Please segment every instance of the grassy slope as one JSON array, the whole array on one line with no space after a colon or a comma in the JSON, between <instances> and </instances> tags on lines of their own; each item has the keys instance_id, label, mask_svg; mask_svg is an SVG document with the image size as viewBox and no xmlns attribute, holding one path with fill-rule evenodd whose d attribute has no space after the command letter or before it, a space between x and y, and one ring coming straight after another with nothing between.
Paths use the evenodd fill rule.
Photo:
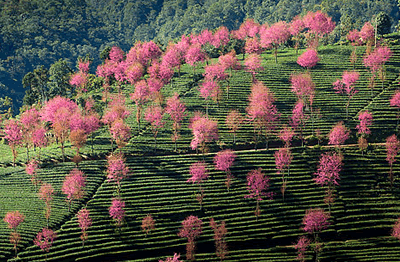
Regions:
<instances>
[{"instance_id":1,"label":"grassy slope","mask_svg":"<svg viewBox=\"0 0 400 262\"><path fill-rule=\"evenodd\" d=\"M218 261L213 253L212 231L208 224L209 218L214 217L217 221L226 220L229 234L227 240L230 251L227 261L293 261L296 255L292 245L302 233L300 226L305 210L311 207L325 207L323 200L324 191L313 183L312 178L321 152L319 148L309 149L293 148L294 156L285 202L281 198L279 191L281 181L275 172L273 153L277 148L266 150L240 150L233 172L235 179L232 189L228 193L224 185L224 173L215 171L211 166L213 154L206 155L205 160L210 166L212 178L205 183L205 199L204 210L200 211L193 195L198 187L186 183L190 163L203 159L201 155L194 155L189 146L191 135L185 124L182 130L182 138L178 143L179 155L174 154L169 129L171 123L167 123L165 131L160 133L158 140L158 156L149 156L154 151L152 135L148 125L138 132L133 113L128 120L133 129L133 137L124 151L130 154L128 162L133 174L122 184L122 196L127 203L127 221L119 235L108 215L108 209L114 189L112 185L104 181L104 171L105 161L84 161L81 167L88 176L88 194L84 200L77 203L69 214L61 192L55 197L51 220L51 228L58 229L58 238L48 256L48 260L58 261L85 260L92 258L104 260L156 261L175 252L184 254L185 241L177 236L181 221L188 215L198 215L204 222L204 231L198 242L197 261ZM320 235L325 243L321 261L397 261L400 254L400 244L389 236L391 227L398 215L397 211L400 206L397 189L392 192L388 191L387 174L388 169L383 148L371 146L367 155L363 156L355 149L345 149L345 167L341 174L341 185L338 191L338 197L332 210L331 226ZM21 228L23 249L19 257L24 261L42 261L46 258L37 247L32 246L33 237L45 224L43 213L44 205L36 196L35 192L22 168L5 168L0 175L0 213L1 218L7 211L18 209L28 216ZM314 124L326 135L333 125L344 118L346 98L333 92L331 85L346 70L352 69L347 60L351 51L350 47L322 47L319 51L322 59L318 66L311 70L317 90L314 106L320 109L322 117ZM394 81L399 73L400 49L394 48L395 54L388 66L387 79L384 90L377 87L374 91L374 99L370 101L370 92L366 87L369 74L360 61L355 67L362 74L357 86L360 91L350 103L350 119L345 125L354 128L357 123L357 114L360 110L367 109L373 112L375 121L370 142L383 142L386 137L395 132L396 111L389 107L388 100L399 85ZM286 124L296 98L290 91L289 77L292 71L303 71L295 62L296 57L293 50L284 50L279 55L277 66L269 53L264 55L264 70L257 77L275 93L282 122ZM229 100L224 99L219 106L213 105L210 109L211 117L218 119L221 137L219 145L212 145L211 152L217 152L219 147L232 148L232 136L223 125L228 109L237 108L244 114L251 83L249 73L235 72L230 84L231 95ZM255 201L242 198L246 193L246 172L260 166L272 179L272 190L276 193L275 200L264 200L261 205L263 211L258 221L254 218ZM166 97L176 91L180 93L192 114L194 110L204 110L202 99L198 97L197 84L192 81L192 68L183 65L182 76L163 89ZM59 193L62 181L73 165L69 163L55 165L50 164L42 169L40 175L43 180L52 183ZM80 233L74 215L85 203L93 216L94 223L89 232L89 238L83 249L79 237ZM156 220L156 230L146 237L140 231L140 220L150 212ZM8 241L8 229L0 233L0 259L11 256L12 248ZM239 131L237 149L253 141L252 127L248 124ZM95 145L95 153L105 153L110 149L106 131L99 131ZM11 162L11 155L5 146L0 145L3 165ZM43 152L43 159L50 160L57 157L58 149L54 147ZM23 163L25 157L21 150L18 160ZM306 134L311 134L311 126L308 122ZM351 143L356 141L354 129ZM312 252L307 252L308 259L312 259ZM5 229L5 224L1 220L0 227ZM84 153L90 153L89 146Z\"/></svg>"}]
</instances>

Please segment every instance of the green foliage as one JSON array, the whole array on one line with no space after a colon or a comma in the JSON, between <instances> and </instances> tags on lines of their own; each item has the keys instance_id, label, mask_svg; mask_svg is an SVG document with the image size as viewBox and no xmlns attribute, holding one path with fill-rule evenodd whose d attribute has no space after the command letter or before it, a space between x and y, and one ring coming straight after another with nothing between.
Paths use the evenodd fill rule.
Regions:
<instances>
[{"instance_id":1,"label":"green foliage","mask_svg":"<svg viewBox=\"0 0 400 262\"><path fill-rule=\"evenodd\" d=\"M392 24L390 17L384 12L380 12L376 17L376 23L377 33L378 35L382 35L390 33L391 24Z\"/></svg>"}]
</instances>

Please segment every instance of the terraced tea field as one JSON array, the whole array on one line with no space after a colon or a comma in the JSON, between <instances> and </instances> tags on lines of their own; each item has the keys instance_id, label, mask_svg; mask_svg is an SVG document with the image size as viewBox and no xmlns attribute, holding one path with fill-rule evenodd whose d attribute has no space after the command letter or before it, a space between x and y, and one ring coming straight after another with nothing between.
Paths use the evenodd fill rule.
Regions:
<instances>
[{"instance_id":1,"label":"terraced tea field","mask_svg":"<svg viewBox=\"0 0 400 262\"><path fill-rule=\"evenodd\" d=\"M177 236L183 220L190 215L198 216L203 222L203 231L197 241L196 261L221 261L215 256L213 234L208 220L226 221L229 254L224 261L294 261L297 255L294 245L299 237L305 234L301 228L306 209L318 207L328 210L324 200L324 189L316 185L313 180L321 153L335 150L327 145L326 135L339 120L351 129L351 137L343 149L344 163L340 176L340 183L335 192L337 196L331 211L330 226L320 234L323 244L319 261L400 261L400 242L389 235L394 223L400 215L400 164L394 163L395 184L391 191L388 176L389 166L386 160L385 138L397 132L396 109L389 107L389 100L399 86L400 58L400 46L391 47L394 53L386 67L387 74L383 90L379 79L371 100L371 92L367 87L370 74L363 65L361 58L365 48L357 47L359 58L355 68L361 74L356 86L359 91L350 102L349 119L345 120L346 97L333 92L332 84L344 71L353 69L348 60L353 47L328 46L319 48L320 61L316 67L310 70L317 89L313 107L320 110L321 117L315 120L314 128L319 129L324 136L319 147L315 139L309 138L304 148L298 140L294 141L292 149L293 158L284 201L280 192L282 177L276 173L274 152L284 144L274 137L270 138L270 147L266 150L264 141L260 141L255 151L253 128L248 121L237 132L237 143L233 145L233 136L225 126L225 118L230 109L238 109L244 116L251 84L251 75L243 70L234 72L230 83L230 97L210 106L208 115L218 121L220 140L210 145L210 152L202 155L190 149L191 133L187 123L196 110L205 111L205 103L199 96L198 81L194 81L192 68L184 64L181 77L176 76L171 84L164 87L163 94L167 98L177 91L187 105L188 115L182 127L177 153L170 138L172 124L169 119L158 136L155 150L150 125L142 125L139 131L135 118L134 106L128 98L128 106L133 112L127 120L132 129L132 137L127 146L123 148L131 174L121 184L121 196L126 203L126 217L121 230L117 230L109 215L108 209L116 187L105 178L106 163L105 156L111 151L108 129L103 128L94 135L94 154L91 153L90 140L82 152L87 159L78 166L88 176L85 199L75 202L69 212L61 187L65 176L75 165L70 162L62 163L58 147L54 145L42 151L43 164L39 172L40 179L52 184L56 191L50 218L50 226L58 236L48 254L33 245L33 239L38 231L45 226L44 206L23 167L26 157L23 149L19 149L18 167L10 167L12 157L7 145L0 145L2 167L0 173L0 217L10 210L20 210L27 217L18 229L22 236L18 258L13 258L13 247L8 240L9 232L4 221L0 220L0 261L158 261L179 252L184 260L186 240ZM291 48L279 51L277 65L271 53L263 54L263 70L256 77L274 92L281 121L277 129L288 123L296 98L290 89L289 76L296 71L304 71L295 62L297 57ZM247 172L260 167L270 178L274 199L260 201L262 213L257 220L254 214L256 200L245 198ZM198 186L185 182L190 178L189 167L192 163L203 160L209 165L210 177L203 185L205 192L203 207L201 211L194 195L198 190ZM224 172L215 170L212 159L217 151L228 148L234 149L237 155L232 171L234 178L230 191L226 190ZM367 152L363 154L358 150L355 127L358 123L358 113L366 109L373 113L374 121ZM88 231L88 239L83 247L75 214L85 206L89 211L94 222ZM156 221L156 228L146 236L141 230L141 220L150 213ZM309 136L313 133L311 121L307 121L304 135ZM306 252L306 261L314 261L314 252L310 250ZM124 94L132 93L132 87L125 85ZM71 157L74 153L68 144L66 153ZM204 69L198 68L196 73L202 73Z\"/></svg>"}]
</instances>

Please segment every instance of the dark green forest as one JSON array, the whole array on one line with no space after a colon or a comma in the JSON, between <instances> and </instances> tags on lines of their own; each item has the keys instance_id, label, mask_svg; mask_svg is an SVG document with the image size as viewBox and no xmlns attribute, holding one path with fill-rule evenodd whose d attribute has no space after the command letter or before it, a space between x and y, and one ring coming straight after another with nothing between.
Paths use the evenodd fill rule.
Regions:
<instances>
[{"instance_id":1,"label":"dark green forest","mask_svg":"<svg viewBox=\"0 0 400 262\"><path fill-rule=\"evenodd\" d=\"M253 18L260 23L272 23L282 20L289 21L295 16L309 11L322 10L332 17L338 26L334 33L333 42L340 40L350 29L359 28L367 21L372 21L378 13L383 12L391 18L391 32L396 31L399 19L398 1L394 0L373 1L369 0L342 0L338 1L328 0L305 0L301 1L283 0L127 0L50 0L46 1L36 0L0 0L0 106L1 111L11 104L15 115L22 103L25 92L35 85L45 87L52 93L68 92L68 75L76 69L77 58L89 56L93 63L92 70L101 62L101 52L107 47L116 45L127 51L137 40L146 41L153 40L162 46L184 34L197 33L206 28L215 29L223 25L231 30L236 29L247 18ZM26 81L35 76L36 82ZM8 98L12 97L12 104Z\"/></svg>"}]
</instances>

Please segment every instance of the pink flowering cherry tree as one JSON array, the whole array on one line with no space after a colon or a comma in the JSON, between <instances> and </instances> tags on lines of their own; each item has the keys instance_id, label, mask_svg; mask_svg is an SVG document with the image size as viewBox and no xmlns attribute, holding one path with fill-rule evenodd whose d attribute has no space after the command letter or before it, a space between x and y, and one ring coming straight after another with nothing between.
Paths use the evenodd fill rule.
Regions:
<instances>
[{"instance_id":1,"label":"pink flowering cherry tree","mask_svg":"<svg viewBox=\"0 0 400 262\"><path fill-rule=\"evenodd\" d=\"M313 102L315 95L315 84L313 81L309 72L305 73L295 73L290 76L291 88L292 92L297 96L298 100L302 100L303 104L303 108L305 105L305 110L310 112L309 118L311 119L312 128L312 132L314 132L314 123L315 119L313 106ZM299 107L295 109L300 111L300 104ZM301 112L296 112L297 114L301 114ZM305 120L307 119L301 118Z\"/></svg>"},{"instance_id":2,"label":"pink flowering cherry tree","mask_svg":"<svg viewBox=\"0 0 400 262\"><path fill-rule=\"evenodd\" d=\"M200 45L194 45L190 46L185 55L185 62L193 67L193 74L195 74L196 65L200 62L204 61L206 58L206 53L202 50Z\"/></svg>"},{"instance_id":3,"label":"pink flowering cherry tree","mask_svg":"<svg viewBox=\"0 0 400 262\"><path fill-rule=\"evenodd\" d=\"M220 87L216 81L212 80L206 80L201 84L199 89L200 93L200 96L206 100L206 114L208 117L209 113L209 101L211 100L215 102L218 102L219 98L221 95L221 91Z\"/></svg>"},{"instance_id":4,"label":"pink flowering cherry tree","mask_svg":"<svg viewBox=\"0 0 400 262\"><path fill-rule=\"evenodd\" d=\"M41 232L39 232L33 242L37 246L44 252L48 252L46 254L46 261L47 259L47 254L52 246L54 241L57 237L57 234L52 230L47 228L43 228Z\"/></svg>"},{"instance_id":5,"label":"pink flowering cherry tree","mask_svg":"<svg viewBox=\"0 0 400 262\"><path fill-rule=\"evenodd\" d=\"M308 30L310 34L315 37L309 40L309 45L311 46L318 47L319 38L320 39L326 35L330 34L334 29L335 27L335 22L333 22L331 17L330 17L325 13L319 10L315 12L309 12L303 17L303 21L305 26Z\"/></svg>"},{"instance_id":6,"label":"pink flowering cherry tree","mask_svg":"<svg viewBox=\"0 0 400 262\"><path fill-rule=\"evenodd\" d=\"M392 236L400 240L400 219L399 217L393 226L392 230L391 235Z\"/></svg>"},{"instance_id":7,"label":"pink flowering cherry tree","mask_svg":"<svg viewBox=\"0 0 400 262\"><path fill-rule=\"evenodd\" d=\"M269 188L270 184L270 179L263 173L261 168L259 168L249 172L247 175L247 189L249 194L244 196L246 197L244 198L255 198L257 203L255 213L257 221L261 211L259 206L259 202L264 199L262 198L265 197L271 199L273 198L273 192L266 192Z\"/></svg>"},{"instance_id":8,"label":"pink flowering cherry tree","mask_svg":"<svg viewBox=\"0 0 400 262\"><path fill-rule=\"evenodd\" d=\"M236 144L236 135L237 131L242 124L244 120L244 118L240 112L238 110L234 109L232 110L230 110L226 117L225 123L228 128L229 128L229 132L233 133L233 143Z\"/></svg>"},{"instance_id":9,"label":"pink flowering cherry tree","mask_svg":"<svg viewBox=\"0 0 400 262\"><path fill-rule=\"evenodd\" d=\"M217 121L208 118L208 117L204 116L200 113L196 113L194 117L191 118L191 122L188 128L192 130L193 138L191 142L191 148L197 151L198 147L204 154L208 149L205 143L209 143L214 140L218 140L219 136L218 135L218 128Z\"/></svg>"},{"instance_id":10,"label":"pink flowering cherry tree","mask_svg":"<svg viewBox=\"0 0 400 262\"><path fill-rule=\"evenodd\" d=\"M257 54L253 53L246 57L244 64L245 65L245 69L246 71L251 73L253 83L255 80L255 76L258 72L263 70L263 68L261 65L261 56Z\"/></svg>"},{"instance_id":11,"label":"pink flowering cherry tree","mask_svg":"<svg viewBox=\"0 0 400 262\"><path fill-rule=\"evenodd\" d=\"M22 129L23 135L23 144L25 145L26 149L27 157L27 159L28 163L30 159L29 152L29 148L33 146L34 146L33 139L33 134L37 128L38 129L41 126L40 115L39 111L35 108L30 108L32 109L27 110L21 114L20 121Z\"/></svg>"},{"instance_id":12,"label":"pink flowering cherry tree","mask_svg":"<svg viewBox=\"0 0 400 262\"><path fill-rule=\"evenodd\" d=\"M175 152L177 149L177 140L178 140L180 136L179 131L181 127L181 123L183 119L186 115L186 107L184 103L182 102L177 93L176 93L171 97L167 99L167 104L166 106L165 113L169 115L173 122L172 128L173 130L172 140L174 141L175 148Z\"/></svg>"},{"instance_id":13,"label":"pink flowering cherry tree","mask_svg":"<svg viewBox=\"0 0 400 262\"><path fill-rule=\"evenodd\" d=\"M73 101L67 98L56 96L50 100L45 104L41 110L40 114L43 121L50 122L53 130L60 144L62 154L63 162L65 159L65 153L64 151L65 143L69 137L69 132L71 128L71 123L74 124L74 122L71 122L71 116L75 114L79 109L77 104Z\"/></svg>"},{"instance_id":14,"label":"pink flowering cherry tree","mask_svg":"<svg viewBox=\"0 0 400 262\"><path fill-rule=\"evenodd\" d=\"M366 139L367 135L371 134L370 126L372 125L373 121L373 114L368 111L364 111L359 114L358 118L360 122L356 127L360 136L358 140L358 144L363 153L364 151L368 145L368 143Z\"/></svg>"},{"instance_id":15,"label":"pink flowering cherry tree","mask_svg":"<svg viewBox=\"0 0 400 262\"><path fill-rule=\"evenodd\" d=\"M350 134L350 130L347 128L345 126L343 122L338 122L331 130L328 135L329 140L328 144L337 147L341 153L341 145L344 145L345 141L349 138Z\"/></svg>"},{"instance_id":16,"label":"pink flowering cherry tree","mask_svg":"<svg viewBox=\"0 0 400 262\"><path fill-rule=\"evenodd\" d=\"M37 171L39 167L38 168L38 163L35 159L31 159L27 164L25 170L27 174L31 176L31 181L35 188L36 191L37 186L40 182L38 178L38 176Z\"/></svg>"},{"instance_id":17,"label":"pink flowering cherry tree","mask_svg":"<svg viewBox=\"0 0 400 262\"><path fill-rule=\"evenodd\" d=\"M250 94L248 99L249 103L246 109L247 114L247 118L252 124L254 128L254 133L255 147L257 146L258 140L256 134L259 136L265 132L266 142L266 148L268 148L268 137L272 132L274 130L279 118L279 113L278 113L276 105L274 104L275 100L273 92L261 82L257 82L252 85Z\"/></svg>"},{"instance_id":18,"label":"pink flowering cherry tree","mask_svg":"<svg viewBox=\"0 0 400 262\"><path fill-rule=\"evenodd\" d=\"M11 212L7 212L3 220L7 223L8 228L12 230L10 234L10 243L12 244L15 251L15 255L17 258L17 247L19 242L21 238L20 234L17 232L17 228L25 219L25 215L18 211L9 211Z\"/></svg>"},{"instance_id":19,"label":"pink flowering cherry tree","mask_svg":"<svg viewBox=\"0 0 400 262\"><path fill-rule=\"evenodd\" d=\"M394 178L393 169L393 165L396 161L396 157L400 149L400 142L397 138L395 134L392 134L394 135L388 137L386 140L386 145L385 143L387 153L386 160L388 161L390 168L389 174L390 184L391 188L393 188Z\"/></svg>"},{"instance_id":20,"label":"pink flowering cherry tree","mask_svg":"<svg viewBox=\"0 0 400 262\"><path fill-rule=\"evenodd\" d=\"M77 220L82 233L82 234L80 237L82 241L82 247L84 247L84 244L87 239L88 239L88 235L87 231L92 225L92 218L90 217L90 213L88 209L84 208L77 213Z\"/></svg>"},{"instance_id":21,"label":"pink flowering cherry tree","mask_svg":"<svg viewBox=\"0 0 400 262\"><path fill-rule=\"evenodd\" d=\"M305 26L303 20L300 16L295 16L291 21L291 22L289 25L289 31L291 35L293 40L295 41L294 48L296 51L296 55L298 54L298 50L300 43L300 33L304 30Z\"/></svg>"},{"instance_id":22,"label":"pink flowering cherry tree","mask_svg":"<svg viewBox=\"0 0 400 262\"><path fill-rule=\"evenodd\" d=\"M111 125L109 129L112 139L115 140L117 145L120 150L126 145L131 137L131 130L129 126L122 120L124 119L116 119Z\"/></svg>"},{"instance_id":23,"label":"pink flowering cherry tree","mask_svg":"<svg viewBox=\"0 0 400 262\"><path fill-rule=\"evenodd\" d=\"M298 241L294 247L297 251L297 255L296 260L299 260L300 262L304 262L306 257L305 256L305 252L306 252L308 247L309 247L311 242L310 239L305 236L301 236L298 240Z\"/></svg>"},{"instance_id":24,"label":"pink flowering cherry tree","mask_svg":"<svg viewBox=\"0 0 400 262\"><path fill-rule=\"evenodd\" d=\"M189 261L194 260L196 245L195 239L202 233L202 226L203 222L196 216L190 215L182 222L182 227L179 232L178 236L183 238L187 238L188 242L186 245L186 257Z\"/></svg>"},{"instance_id":25,"label":"pink flowering cherry tree","mask_svg":"<svg viewBox=\"0 0 400 262\"><path fill-rule=\"evenodd\" d=\"M225 70L225 71L229 69L229 78L228 76L225 80L227 81L226 89L227 99L229 100L230 80L231 79L233 74L233 70L240 70L241 68L241 66L237 59L235 50L233 49L232 51L224 55L221 55L218 59L218 63L222 65Z\"/></svg>"},{"instance_id":26,"label":"pink flowering cherry tree","mask_svg":"<svg viewBox=\"0 0 400 262\"><path fill-rule=\"evenodd\" d=\"M290 146L290 144L295 134L293 129L290 126L284 125L282 130L279 132L278 136L280 140L284 142L284 146L287 148L291 147Z\"/></svg>"},{"instance_id":27,"label":"pink flowering cherry tree","mask_svg":"<svg viewBox=\"0 0 400 262\"><path fill-rule=\"evenodd\" d=\"M320 59L316 50L314 49L307 49L303 54L298 57L297 62L299 65L309 70L310 69L316 66Z\"/></svg>"},{"instance_id":28,"label":"pink flowering cherry tree","mask_svg":"<svg viewBox=\"0 0 400 262\"><path fill-rule=\"evenodd\" d=\"M321 186L327 186L325 198L325 203L327 203L329 208L329 213L331 210L331 205L334 201L334 193L335 187L339 185L340 174L339 173L342 168L342 159L343 159L342 155L335 153L326 153L322 154L320 160L317 171L314 175L316 175L314 179L315 183Z\"/></svg>"},{"instance_id":29,"label":"pink flowering cherry tree","mask_svg":"<svg viewBox=\"0 0 400 262\"><path fill-rule=\"evenodd\" d=\"M152 216L151 214L147 214L142 220L142 224L141 226L142 230L145 234L147 236L150 231L155 229L155 221Z\"/></svg>"},{"instance_id":30,"label":"pink flowering cherry tree","mask_svg":"<svg viewBox=\"0 0 400 262\"><path fill-rule=\"evenodd\" d=\"M152 105L154 106L150 106L146 109L145 116L145 120L151 124L151 126L154 138L155 149L156 151L157 145L157 137L158 133L163 126L164 128L165 121L163 120L164 116L164 111L162 107L157 105Z\"/></svg>"},{"instance_id":31,"label":"pink flowering cherry tree","mask_svg":"<svg viewBox=\"0 0 400 262\"><path fill-rule=\"evenodd\" d=\"M249 54L253 54L253 53L261 55L263 51L263 49L261 46L259 39L256 37L249 37L248 39L247 37L244 48L245 53Z\"/></svg>"},{"instance_id":32,"label":"pink flowering cherry tree","mask_svg":"<svg viewBox=\"0 0 400 262\"><path fill-rule=\"evenodd\" d=\"M278 47L283 44L289 39L290 35L289 26L286 22L282 21L279 21L269 27L261 33L260 38L261 46L265 48L273 48L274 50L275 63L277 63Z\"/></svg>"},{"instance_id":33,"label":"pink flowering cherry tree","mask_svg":"<svg viewBox=\"0 0 400 262\"><path fill-rule=\"evenodd\" d=\"M38 193L39 199L43 200L45 203L45 216L47 224L47 229L49 226L49 220L51 212L51 203L53 199L54 194L54 190L51 184L45 183L43 183L40 188Z\"/></svg>"},{"instance_id":34,"label":"pink flowering cherry tree","mask_svg":"<svg viewBox=\"0 0 400 262\"><path fill-rule=\"evenodd\" d=\"M127 177L129 176L129 168L125 165L126 160L123 153L119 152L121 153L111 154L111 155L107 157L107 178L108 182L112 182L116 183L117 195L120 196L121 186L121 181Z\"/></svg>"},{"instance_id":35,"label":"pink flowering cherry tree","mask_svg":"<svg viewBox=\"0 0 400 262\"><path fill-rule=\"evenodd\" d=\"M210 218L210 226L213 230L214 232L214 236L216 252L216 256L220 258L222 260L221 261L225 259L228 253L228 249L226 241L226 236L227 232L226 225L225 221L223 221L218 225L214 218Z\"/></svg>"},{"instance_id":36,"label":"pink flowering cherry tree","mask_svg":"<svg viewBox=\"0 0 400 262\"><path fill-rule=\"evenodd\" d=\"M293 159L290 149L285 147L286 148L280 148L277 152L276 150L274 154L277 173L282 175L282 184L281 188L282 198L284 202L284 200L285 193L287 186L287 181L290 174L290 166L291 162ZM286 170L287 172L287 176L285 176Z\"/></svg>"},{"instance_id":37,"label":"pink flowering cherry tree","mask_svg":"<svg viewBox=\"0 0 400 262\"><path fill-rule=\"evenodd\" d=\"M328 212L327 214L323 209L319 208L313 208L315 209L310 209L306 210L305 215L303 218L302 224L304 225L303 230L308 233L313 235L313 240L315 256L316 256L316 261L319 261L318 257L322 247L321 243L319 243L319 239L318 235L322 230L327 228L330 224L329 220L330 216Z\"/></svg>"},{"instance_id":38,"label":"pink flowering cherry tree","mask_svg":"<svg viewBox=\"0 0 400 262\"><path fill-rule=\"evenodd\" d=\"M81 170L75 168L70 171L70 172L65 178L62 187L61 191L62 189L63 194L65 194L67 199L66 200L68 204L68 211L70 211L73 199L74 200L82 199L85 193L84 188L86 184L86 178Z\"/></svg>"},{"instance_id":39,"label":"pink flowering cherry tree","mask_svg":"<svg viewBox=\"0 0 400 262\"><path fill-rule=\"evenodd\" d=\"M125 209L125 202L123 201L119 198L114 198L113 197L111 206L109 208L109 214L111 218L115 221L117 227L120 229L123 223L123 221L126 215L125 212L124 207Z\"/></svg>"},{"instance_id":40,"label":"pink flowering cherry tree","mask_svg":"<svg viewBox=\"0 0 400 262\"><path fill-rule=\"evenodd\" d=\"M215 168L218 170L227 172L226 173L226 181L225 183L227 187L228 191L229 191L230 186L232 183L233 176L231 173L230 169L233 164L234 161L237 156L234 151L230 149L220 151L215 155L214 160Z\"/></svg>"},{"instance_id":41,"label":"pink flowering cherry tree","mask_svg":"<svg viewBox=\"0 0 400 262\"><path fill-rule=\"evenodd\" d=\"M304 139L303 132L306 123L309 118L305 113L305 103L301 99L296 102L296 103L292 111L292 115L290 119L291 125L293 129L299 132L299 137L302 142L302 146L304 146Z\"/></svg>"},{"instance_id":42,"label":"pink flowering cherry tree","mask_svg":"<svg viewBox=\"0 0 400 262\"><path fill-rule=\"evenodd\" d=\"M22 145L23 139L23 135L21 123L17 120L11 119L6 122L4 128L5 138L7 141L11 149L13 157L13 166L15 166L16 158L18 153L17 152L17 146L18 146Z\"/></svg>"},{"instance_id":43,"label":"pink flowering cherry tree","mask_svg":"<svg viewBox=\"0 0 400 262\"><path fill-rule=\"evenodd\" d=\"M350 72L348 71L344 71L341 80L339 79L333 83L333 89L334 89L336 93L343 94L347 95L348 99L347 98L346 109L346 119L348 118L348 114L350 101L358 91L355 87L355 84L358 80L360 75L358 72L354 71Z\"/></svg>"},{"instance_id":44,"label":"pink flowering cherry tree","mask_svg":"<svg viewBox=\"0 0 400 262\"><path fill-rule=\"evenodd\" d=\"M371 54L365 56L363 60L364 66L370 69L371 73L373 77L377 74L380 79L382 83L382 90L384 87L384 82L386 78L386 73L384 65L390 58L393 54L393 52L389 47L385 46L380 46L376 48L370 53Z\"/></svg>"},{"instance_id":45,"label":"pink flowering cherry tree","mask_svg":"<svg viewBox=\"0 0 400 262\"><path fill-rule=\"evenodd\" d=\"M186 182L192 182L193 184L196 183L199 185L199 194L196 195L196 198L200 205L200 210L202 210L202 205L204 197L204 190L201 185L208 177L209 176L207 168L207 164L204 162L195 162L197 163L193 163L190 167L190 171L189 172L191 176Z\"/></svg>"},{"instance_id":46,"label":"pink flowering cherry tree","mask_svg":"<svg viewBox=\"0 0 400 262\"><path fill-rule=\"evenodd\" d=\"M136 118L138 125L138 129L140 129L140 125L141 113L143 105L147 102L149 94L148 86L145 80L140 80L142 81L137 82L135 86L135 92L130 94L130 99L134 101L136 105Z\"/></svg>"}]
</instances>

